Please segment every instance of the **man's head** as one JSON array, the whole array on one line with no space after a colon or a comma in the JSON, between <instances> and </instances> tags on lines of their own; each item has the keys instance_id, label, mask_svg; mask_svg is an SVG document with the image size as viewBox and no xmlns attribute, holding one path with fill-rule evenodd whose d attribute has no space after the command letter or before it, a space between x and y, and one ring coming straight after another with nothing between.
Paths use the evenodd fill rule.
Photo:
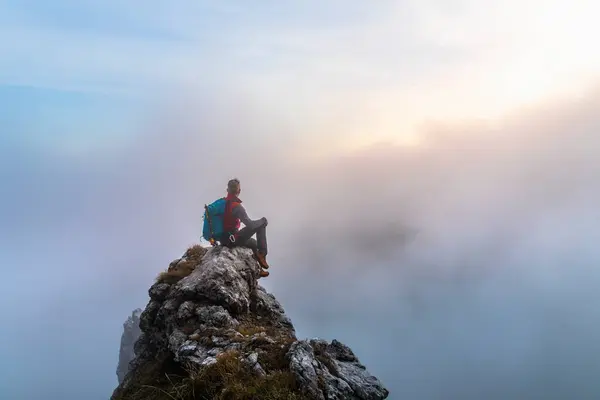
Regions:
<instances>
[{"instance_id":1,"label":"man's head","mask_svg":"<svg viewBox=\"0 0 600 400\"><path fill-rule=\"evenodd\" d=\"M227 192L236 196L240 194L241 190L240 181L236 178L229 180L227 187Z\"/></svg>"}]
</instances>

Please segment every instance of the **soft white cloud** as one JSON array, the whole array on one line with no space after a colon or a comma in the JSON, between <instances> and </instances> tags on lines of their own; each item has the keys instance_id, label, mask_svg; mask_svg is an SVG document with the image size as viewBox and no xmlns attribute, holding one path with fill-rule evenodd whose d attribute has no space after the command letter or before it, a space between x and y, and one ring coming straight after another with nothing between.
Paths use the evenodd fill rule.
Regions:
<instances>
[{"instance_id":1,"label":"soft white cloud","mask_svg":"<svg viewBox=\"0 0 600 400\"><path fill-rule=\"evenodd\" d=\"M352 119L351 123L338 123L337 128L362 141L367 133L387 140L429 119L493 118L545 97L567 92L579 94L600 67L600 56L593 49L592 38L600 36L599 28L594 19L597 9L595 2L585 1L567 7L563 1L513 0L481 3L474 1L433 1L296 3L251 5L241 2L224 5L211 2L110 2L78 4L64 19L88 18L95 10L107 26L103 29L67 29L36 14L36 9L2 7L0 79L4 82L38 85L138 90L140 86L199 85L211 84L236 87L254 94L255 101L289 115L293 110L304 119L319 118L321 113ZM113 21L118 21L120 29L109 30ZM130 32L121 32L124 25L132 26ZM323 130L332 128L331 122L324 122Z\"/></svg>"}]
</instances>

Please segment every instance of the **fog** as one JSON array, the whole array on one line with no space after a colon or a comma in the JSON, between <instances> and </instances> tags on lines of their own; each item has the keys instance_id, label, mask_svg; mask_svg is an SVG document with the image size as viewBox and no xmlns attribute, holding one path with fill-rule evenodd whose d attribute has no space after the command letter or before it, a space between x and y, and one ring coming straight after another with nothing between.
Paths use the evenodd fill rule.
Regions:
<instances>
[{"instance_id":1,"label":"fog","mask_svg":"<svg viewBox=\"0 0 600 400\"><path fill-rule=\"evenodd\" d=\"M600 335L598 251L600 183L600 91L580 99L546 104L508 117L492 127L477 122L423 127L421 146L402 147L384 143L348 154L298 160L296 139L307 132L243 102L208 102L202 96L165 100L148 118L135 140L123 147L79 158L29 154L20 149L8 149L2 160L6 193L2 201L2 261L11 284L2 294L3 337L7 338L0 349L7 372L0 381L10 398L36 398L41 392L50 398L106 398L116 384L116 365L122 324L133 308L146 305L148 289L154 277L200 237L202 206L223 194L227 180L236 176L242 181L242 198L251 218L268 217L270 277L261 283L276 295L296 325L299 337L337 338L351 347L360 359L391 391L390 399L589 399L599 397ZM25 375L37 377L38 385L26 385Z\"/></svg>"}]
</instances>

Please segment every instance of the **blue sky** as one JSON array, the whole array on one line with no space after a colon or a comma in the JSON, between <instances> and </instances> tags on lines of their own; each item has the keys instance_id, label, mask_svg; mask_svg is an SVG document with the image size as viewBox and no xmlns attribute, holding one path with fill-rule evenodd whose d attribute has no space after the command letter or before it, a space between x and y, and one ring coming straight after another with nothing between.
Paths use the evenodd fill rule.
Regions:
<instances>
[{"instance_id":1,"label":"blue sky","mask_svg":"<svg viewBox=\"0 0 600 400\"><path fill-rule=\"evenodd\" d=\"M17 400L34 398L105 399L117 383L115 373L122 323L134 308L146 306L147 290L155 276L199 238L201 205L222 193L224 182L236 175L243 181L243 198L252 217L268 216L273 274L263 284L279 298L302 335L342 339L400 397L430 400L449 393L458 398L519 398L565 393L581 398L598 392L594 379L598 372L600 323L593 309L580 306L597 301L597 247L598 153L600 58L592 39L600 36L595 3L529 0L479 2L468 0L343 1L247 2L177 1L0 1L0 260L7 284L1 292L0 396ZM404 253L380 236L379 226L390 220L419 229L419 240ZM370 235L378 248L362 248L362 235ZM338 212L323 212L323 202L336 205ZM494 384L502 376L503 392Z\"/></svg>"},{"instance_id":2,"label":"blue sky","mask_svg":"<svg viewBox=\"0 0 600 400\"><path fill-rule=\"evenodd\" d=\"M237 98L249 98L256 107L267 109L292 124L308 124L304 141L327 140L327 148L339 148L341 131L345 147L357 147L377 141L401 141L418 135L419 128L430 121L453 121L476 118L495 119L546 98L581 95L600 62L600 58L587 44L598 32L592 17L593 3L582 2L565 10L563 1L542 2L537 0L494 2L484 6L474 1L382 1L375 5L359 2L265 2L250 5L241 1L222 3L203 1L162 2L72 1L46 2L3 1L0 5L0 52L0 100L11 104L11 125L49 120L42 128L31 127L21 137L59 135L73 139L71 132L79 131L79 142L132 135L131 120L155 112L147 108L164 99L164 93L228 92ZM29 98L27 110L15 100ZM86 109L103 110L90 116Z\"/></svg>"}]
</instances>

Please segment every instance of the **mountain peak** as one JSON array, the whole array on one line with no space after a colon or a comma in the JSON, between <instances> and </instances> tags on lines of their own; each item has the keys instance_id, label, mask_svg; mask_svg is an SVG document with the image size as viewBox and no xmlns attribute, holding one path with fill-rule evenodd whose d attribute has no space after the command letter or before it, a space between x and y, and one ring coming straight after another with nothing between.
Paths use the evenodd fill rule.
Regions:
<instances>
[{"instance_id":1,"label":"mountain peak","mask_svg":"<svg viewBox=\"0 0 600 400\"><path fill-rule=\"evenodd\" d=\"M250 249L215 246L209 249L194 245L181 258L174 261L149 290L150 301L140 316L139 323L141 333L135 345L135 357L129 365L129 371L113 393L112 400L161 399L177 400L200 399L338 399L375 400L387 398L388 392L378 379L369 374L350 348L334 339L331 343L321 339L298 340L292 323L275 297L258 284L260 268Z\"/></svg>"}]
</instances>

